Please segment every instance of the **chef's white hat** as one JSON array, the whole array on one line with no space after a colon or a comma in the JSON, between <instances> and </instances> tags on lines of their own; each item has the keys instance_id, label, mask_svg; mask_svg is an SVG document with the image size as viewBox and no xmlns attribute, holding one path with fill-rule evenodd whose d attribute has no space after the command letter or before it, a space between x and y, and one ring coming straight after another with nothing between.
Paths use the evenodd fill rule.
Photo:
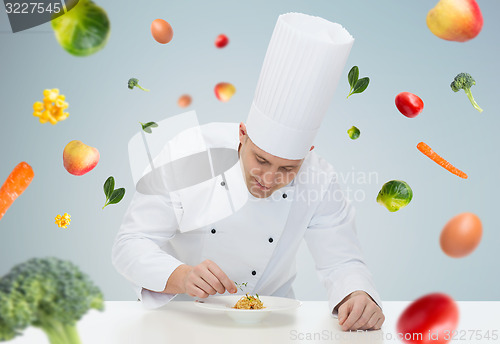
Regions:
<instances>
[{"instance_id":1,"label":"chef's white hat","mask_svg":"<svg viewBox=\"0 0 500 344\"><path fill-rule=\"evenodd\" d=\"M330 22L322 18L298 13L287 13L279 17L269 44L246 125L249 138L260 148L268 153L286 159L303 159L309 150L332 99L354 40L352 36L339 24Z\"/></svg>"}]
</instances>

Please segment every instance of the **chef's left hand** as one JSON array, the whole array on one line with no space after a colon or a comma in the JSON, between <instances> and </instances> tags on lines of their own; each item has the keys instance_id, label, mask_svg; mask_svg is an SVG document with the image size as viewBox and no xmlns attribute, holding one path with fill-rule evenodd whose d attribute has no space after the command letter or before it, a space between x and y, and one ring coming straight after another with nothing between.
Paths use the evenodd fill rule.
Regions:
<instances>
[{"instance_id":1,"label":"chef's left hand","mask_svg":"<svg viewBox=\"0 0 500 344\"><path fill-rule=\"evenodd\" d=\"M366 292L358 290L345 297L336 307L338 310L338 316L339 324L343 331L353 330L351 331L362 330L376 330L380 329L385 319L381 309Z\"/></svg>"}]
</instances>

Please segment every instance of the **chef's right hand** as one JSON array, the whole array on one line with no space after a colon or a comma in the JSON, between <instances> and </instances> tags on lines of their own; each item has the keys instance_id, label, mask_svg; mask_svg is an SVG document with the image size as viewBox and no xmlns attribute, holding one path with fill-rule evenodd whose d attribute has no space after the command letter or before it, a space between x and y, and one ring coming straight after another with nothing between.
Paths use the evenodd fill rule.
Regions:
<instances>
[{"instance_id":1,"label":"chef's right hand","mask_svg":"<svg viewBox=\"0 0 500 344\"><path fill-rule=\"evenodd\" d=\"M236 293L237 289L235 284L212 260L206 260L195 266L183 265L179 266L172 274L177 276L171 276L168 281L166 291L169 289L169 283L172 277L181 284L177 293L182 292L194 297L205 298L209 295L213 295L217 293L223 294L226 290L231 293Z\"/></svg>"}]
</instances>

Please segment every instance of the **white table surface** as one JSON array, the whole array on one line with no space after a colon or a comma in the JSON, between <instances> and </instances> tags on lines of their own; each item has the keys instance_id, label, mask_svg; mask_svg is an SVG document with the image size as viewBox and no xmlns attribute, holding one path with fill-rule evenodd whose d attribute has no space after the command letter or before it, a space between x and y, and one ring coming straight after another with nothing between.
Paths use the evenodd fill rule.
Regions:
<instances>
[{"instance_id":1,"label":"white table surface","mask_svg":"<svg viewBox=\"0 0 500 344\"><path fill-rule=\"evenodd\" d=\"M188 301L174 301L157 310L145 310L140 302L124 302L112 301L105 304L106 310L102 312L92 310L84 316L78 324L78 329L83 344L123 344L136 343L140 344L173 343L230 343L234 344L253 343L367 343L375 344L384 343L401 343L395 328L399 315L410 302L384 302L383 307L386 321L380 331L342 332L337 319L330 315L326 301L305 301L299 309L289 312L273 313L259 324L245 325L236 323L223 313L203 309ZM486 343L500 343L500 339L493 337L494 332L500 337L500 302L458 302L460 313L460 321L457 334L451 343L463 344ZM34 328L29 328L21 336L7 343L16 344L47 344L48 340L43 332ZM489 339L483 338L487 330L490 335ZM474 336L483 337L477 341Z\"/></svg>"}]
</instances>

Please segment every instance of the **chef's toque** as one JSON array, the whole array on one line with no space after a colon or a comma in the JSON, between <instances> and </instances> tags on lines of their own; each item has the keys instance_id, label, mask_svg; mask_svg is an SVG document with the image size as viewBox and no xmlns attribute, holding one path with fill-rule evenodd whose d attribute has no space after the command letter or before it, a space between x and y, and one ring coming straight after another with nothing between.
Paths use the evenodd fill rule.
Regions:
<instances>
[{"instance_id":1,"label":"chef's toque","mask_svg":"<svg viewBox=\"0 0 500 344\"><path fill-rule=\"evenodd\" d=\"M322 18L298 13L287 13L279 17L269 44L246 125L249 138L261 149L275 156L287 159L303 159L312 145L321 123L330 104L354 40L352 36L339 24L330 22Z\"/></svg>"}]
</instances>

